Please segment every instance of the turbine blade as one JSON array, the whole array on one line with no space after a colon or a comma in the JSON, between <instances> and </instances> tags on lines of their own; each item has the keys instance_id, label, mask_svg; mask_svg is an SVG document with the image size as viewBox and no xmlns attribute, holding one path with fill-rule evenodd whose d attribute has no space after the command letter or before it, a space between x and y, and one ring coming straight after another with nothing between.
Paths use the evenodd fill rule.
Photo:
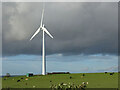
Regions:
<instances>
[{"instance_id":1,"label":"turbine blade","mask_svg":"<svg viewBox=\"0 0 120 90\"><path fill-rule=\"evenodd\" d=\"M48 31L45 27L43 30L52 38L54 37L48 32Z\"/></svg>"},{"instance_id":2,"label":"turbine blade","mask_svg":"<svg viewBox=\"0 0 120 90\"><path fill-rule=\"evenodd\" d=\"M41 18L41 22L40 27L42 27L43 18L44 12L44 7L43 9Z\"/></svg>"},{"instance_id":3,"label":"turbine blade","mask_svg":"<svg viewBox=\"0 0 120 90\"><path fill-rule=\"evenodd\" d=\"M40 26L30 39L31 41L40 31Z\"/></svg>"}]
</instances>

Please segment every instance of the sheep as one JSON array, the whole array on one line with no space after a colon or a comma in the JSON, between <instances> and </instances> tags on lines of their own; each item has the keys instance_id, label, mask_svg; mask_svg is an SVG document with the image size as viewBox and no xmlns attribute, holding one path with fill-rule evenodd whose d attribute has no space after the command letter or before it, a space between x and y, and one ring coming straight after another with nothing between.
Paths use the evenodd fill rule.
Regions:
<instances>
[{"instance_id":1,"label":"sheep","mask_svg":"<svg viewBox=\"0 0 120 90\"><path fill-rule=\"evenodd\" d=\"M107 74L107 72L104 73Z\"/></svg>"},{"instance_id":2,"label":"sheep","mask_svg":"<svg viewBox=\"0 0 120 90\"><path fill-rule=\"evenodd\" d=\"M85 76L85 74L82 75Z\"/></svg>"},{"instance_id":3,"label":"sheep","mask_svg":"<svg viewBox=\"0 0 120 90\"><path fill-rule=\"evenodd\" d=\"M63 83L64 86L68 85L64 83Z\"/></svg>"},{"instance_id":4,"label":"sheep","mask_svg":"<svg viewBox=\"0 0 120 90\"><path fill-rule=\"evenodd\" d=\"M28 80L28 78L24 79L27 80Z\"/></svg>"},{"instance_id":5,"label":"sheep","mask_svg":"<svg viewBox=\"0 0 120 90\"><path fill-rule=\"evenodd\" d=\"M85 82L81 83L84 84L85 84Z\"/></svg>"},{"instance_id":6,"label":"sheep","mask_svg":"<svg viewBox=\"0 0 120 90\"><path fill-rule=\"evenodd\" d=\"M113 75L113 73L110 73L110 75Z\"/></svg>"},{"instance_id":7,"label":"sheep","mask_svg":"<svg viewBox=\"0 0 120 90\"><path fill-rule=\"evenodd\" d=\"M23 79L25 78L20 78Z\"/></svg>"},{"instance_id":8,"label":"sheep","mask_svg":"<svg viewBox=\"0 0 120 90\"><path fill-rule=\"evenodd\" d=\"M20 82L20 80L17 80L17 82Z\"/></svg>"},{"instance_id":9,"label":"sheep","mask_svg":"<svg viewBox=\"0 0 120 90\"><path fill-rule=\"evenodd\" d=\"M27 85L27 83L24 84Z\"/></svg>"},{"instance_id":10,"label":"sheep","mask_svg":"<svg viewBox=\"0 0 120 90\"><path fill-rule=\"evenodd\" d=\"M83 78L83 76L80 77Z\"/></svg>"},{"instance_id":11,"label":"sheep","mask_svg":"<svg viewBox=\"0 0 120 90\"><path fill-rule=\"evenodd\" d=\"M72 79L71 75L70 78L71 79Z\"/></svg>"},{"instance_id":12,"label":"sheep","mask_svg":"<svg viewBox=\"0 0 120 90\"><path fill-rule=\"evenodd\" d=\"M35 86L32 87L35 88Z\"/></svg>"},{"instance_id":13,"label":"sheep","mask_svg":"<svg viewBox=\"0 0 120 90\"><path fill-rule=\"evenodd\" d=\"M88 83L89 82L85 83L88 84Z\"/></svg>"}]
</instances>

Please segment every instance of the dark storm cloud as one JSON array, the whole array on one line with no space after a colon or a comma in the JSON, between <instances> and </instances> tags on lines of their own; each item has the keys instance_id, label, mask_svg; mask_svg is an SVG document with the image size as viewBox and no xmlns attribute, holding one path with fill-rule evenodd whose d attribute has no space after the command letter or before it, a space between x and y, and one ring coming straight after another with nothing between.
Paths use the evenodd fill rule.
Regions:
<instances>
[{"instance_id":1,"label":"dark storm cloud","mask_svg":"<svg viewBox=\"0 0 120 90\"><path fill-rule=\"evenodd\" d=\"M97 53L105 54L117 54L118 38L118 20L117 3L98 3L92 2L94 3L46 3L45 6L44 24L52 35L54 36L54 39L49 38L46 34L46 46L47 54L53 54L60 53L66 55L75 54L99 54ZM39 26L40 22L42 7L42 3L35 3L31 2L33 3L3 3L3 16L2 20L3 30L3 55L8 55L29 54L39 54L41 53L41 49L42 35L41 33L34 38L31 42L29 40L31 36Z\"/></svg>"}]
</instances>

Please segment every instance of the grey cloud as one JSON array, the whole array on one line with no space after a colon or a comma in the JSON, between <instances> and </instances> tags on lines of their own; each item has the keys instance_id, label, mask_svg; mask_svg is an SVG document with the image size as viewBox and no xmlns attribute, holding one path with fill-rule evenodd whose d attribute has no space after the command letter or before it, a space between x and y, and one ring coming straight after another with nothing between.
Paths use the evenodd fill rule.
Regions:
<instances>
[{"instance_id":1,"label":"grey cloud","mask_svg":"<svg viewBox=\"0 0 120 90\"><path fill-rule=\"evenodd\" d=\"M54 39L49 38L46 34L46 46L47 54L53 54L60 53L64 55L77 54L99 54L97 53L106 54L117 54L118 44L118 18L117 3L98 3L92 2L94 3L46 3L45 6L45 10L44 23L46 27L47 27L49 31L54 37ZM31 36L39 26L40 22L42 7L42 3L35 3L31 2L33 3L3 3L2 10L3 8L2 26L3 24L3 55L8 55L29 54L39 54L41 53L41 49L42 35L41 33L35 37L33 41L29 42L29 40Z\"/></svg>"},{"instance_id":2,"label":"grey cloud","mask_svg":"<svg viewBox=\"0 0 120 90\"><path fill-rule=\"evenodd\" d=\"M99 70L97 71L118 71L118 66L111 66L111 67Z\"/></svg>"}]
</instances>

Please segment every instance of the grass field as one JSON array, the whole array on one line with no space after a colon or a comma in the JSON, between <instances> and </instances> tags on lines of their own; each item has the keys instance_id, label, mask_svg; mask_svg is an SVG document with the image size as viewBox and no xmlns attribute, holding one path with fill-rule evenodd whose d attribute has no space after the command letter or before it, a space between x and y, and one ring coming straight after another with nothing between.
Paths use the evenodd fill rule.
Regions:
<instances>
[{"instance_id":1,"label":"grass field","mask_svg":"<svg viewBox=\"0 0 120 90\"><path fill-rule=\"evenodd\" d=\"M107 74L103 73L85 73L85 76L84 77L80 77L84 74L81 73L79 74L57 74L51 75L41 76L37 76L29 77L28 80L24 80L26 79L26 76L9 77L6 79L6 77L3 77L2 80L2 84L3 88L9 88L7 87L12 88L33 88L34 85L36 89L37 88L50 88L50 85L53 84L58 84L63 82L68 84L69 83L73 83L77 85L81 84L83 82L88 82L87 88L118 88L118 73L116 73L112 75L111 76L108 72ZM20 82L17 82L17 80L20 80ZM72 77L70 80L70 76ZM5 78L6 80L4 80ZM27 82L27 86L26 84ZM21 79L22 78L24 79ZM51 81L53 82L50 82Z\"/></svg>"}]
</instances>

